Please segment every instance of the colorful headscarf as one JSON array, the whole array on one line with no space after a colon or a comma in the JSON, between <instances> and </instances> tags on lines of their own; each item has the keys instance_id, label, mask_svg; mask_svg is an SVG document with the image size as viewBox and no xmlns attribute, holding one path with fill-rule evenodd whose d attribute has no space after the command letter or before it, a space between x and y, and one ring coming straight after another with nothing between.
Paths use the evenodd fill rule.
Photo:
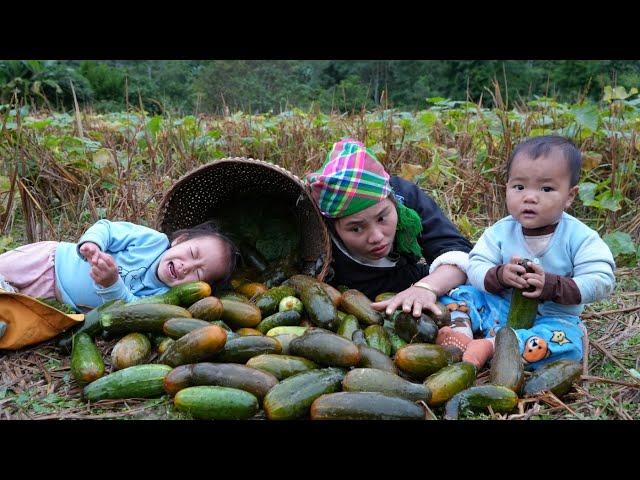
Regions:
<instances>
[{"instance_id":1,"label":"colorful headscarf","mask_svg":"<svg viewBox=\"0 0 640 480\"><path fill-rule=\"evenodd\" d=\"M375 156L362 143L352 139L346 139L334 144L320 170L307 176L307 181L311 187L312 195L316 201L323 215L332 218L341 218L361 211L387 198L392 191L389 181L389 176Z\"/></svg>"},{"instance_id":2,"label":"colorful headscarf","mask_svg":"<svg viewBox=\"0 0 640 480\"><path fill-rule=\"evenodd\" d=\"M340 218L357 213L386 199L393 191L389 181L389 175L373 153L357 140L348 138L335 143L321 168L307 176L306 180L310 187L312 196L316 201L323 215L333 219ZM410 253L420 258L422 253L416 237L422 230L421 220L417 212L405 206L400 202L396 202L398 217L398 224L396 232L396 249L402 253Z\"/></svg>"}]
</instances>

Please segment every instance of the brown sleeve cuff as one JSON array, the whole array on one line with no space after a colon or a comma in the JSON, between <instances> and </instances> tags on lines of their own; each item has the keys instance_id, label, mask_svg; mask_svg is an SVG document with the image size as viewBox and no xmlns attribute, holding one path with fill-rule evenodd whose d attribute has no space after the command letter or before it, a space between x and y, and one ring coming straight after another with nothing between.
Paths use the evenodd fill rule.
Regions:
<instances>
[{"instance_id":1,"label":"brown sleeve cuff","mask_svg":"<svg viewBox=\"0 0 640 480\"><path fill-rule=\"evenodd\" d=\"M545 301L552 301L559 304L568 305L576 305L581 303L581 294L575 282L572 278L566 277L551 273L545 273L545 283L539 299Z\"/></svg>"},{"instance_id":2,"label":"brown sleeve cuff","mask_svg":"<svg viewBox=\"0 0 640 480\"><path fill-rule=\"evenodd\" d=\"M485 276L484 283L485 290L490 293L499 294L507 288L503 285L501 281L502 277L502 270L503 264L490 268Z\"/></svg>"}]
</instances>

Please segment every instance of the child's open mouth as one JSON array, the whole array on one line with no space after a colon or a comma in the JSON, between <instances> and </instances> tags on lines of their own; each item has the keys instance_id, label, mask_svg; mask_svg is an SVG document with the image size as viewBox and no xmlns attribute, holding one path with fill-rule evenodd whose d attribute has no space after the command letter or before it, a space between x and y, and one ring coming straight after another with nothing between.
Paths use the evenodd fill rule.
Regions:
<instances>
[{"instance_id":1,"label":"child's open mouth","mask_svg":"<svg viewBox=\"0 0 640 480\"><path fill-rule=\"evenodd\" d=\"M170 261L168 265L171 276L175 279L177 279L177 277L174 265L172 261Z\"/></svg>"},{"instance_id":2,"label":"child's open mouth","mask_svg":"<svg viewBox=\"0 0 640 480\"><path fill-rule=\"evenodd\" d=\"M534 210L526 209L528 210L523 210L522 215L526 217L531 217L536 215L536 213Z\"/></svg>"}]
</instances>

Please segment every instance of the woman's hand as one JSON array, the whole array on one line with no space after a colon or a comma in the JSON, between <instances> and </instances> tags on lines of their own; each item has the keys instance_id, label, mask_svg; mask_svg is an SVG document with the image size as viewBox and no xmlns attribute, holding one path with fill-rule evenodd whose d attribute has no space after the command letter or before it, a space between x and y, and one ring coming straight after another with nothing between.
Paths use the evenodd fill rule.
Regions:
<instances>
[{"instance_id":1,"label":"woman's hand","mask_svg":"<svg viewBox=\"0 0 640 480\"><path fill-rule=\"evenodd\" d=\"M442 313L439 308L435 305L437 298L436 294L424 288L412 286L394 296L390 299L383 301L370 304L375 310L382 310L386 308L386 314L391 315L398 307L402 307L402 310L407 313L411 312L414 317L419 317L425 309L432 311L438 316Z\"/></svg>"}]
</instances>

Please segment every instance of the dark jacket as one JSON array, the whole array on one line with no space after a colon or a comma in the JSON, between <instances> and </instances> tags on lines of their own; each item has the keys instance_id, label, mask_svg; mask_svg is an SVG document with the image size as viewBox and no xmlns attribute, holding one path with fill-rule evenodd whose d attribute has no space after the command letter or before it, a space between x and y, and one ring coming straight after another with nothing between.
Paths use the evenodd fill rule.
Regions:
<instances>
[{"instance_id":1,"label":"dark jacket","mask_svg":"<svg viewBox=\"0 0 640 480\"><path fill-rule=\"evenodd\" d=\"M395 194L406 206L415 210L422 219L423 230L418 240L427 263L418 263L419 259L411 255L399 254L393 248L390 258L398 261L394 267L378 267L363 265L346 256L334 243L332 247L333 261L332 260L333 276L326 281L334 286L343 285L359 290L372 299L378 294L384 292L400 292L429 274L429 265L435 258L448 251L470 252L472 245L445 215L432 198L426 194L415 184L396 176L391 176L390 182Z\"/></svg>"}]
</instances>

